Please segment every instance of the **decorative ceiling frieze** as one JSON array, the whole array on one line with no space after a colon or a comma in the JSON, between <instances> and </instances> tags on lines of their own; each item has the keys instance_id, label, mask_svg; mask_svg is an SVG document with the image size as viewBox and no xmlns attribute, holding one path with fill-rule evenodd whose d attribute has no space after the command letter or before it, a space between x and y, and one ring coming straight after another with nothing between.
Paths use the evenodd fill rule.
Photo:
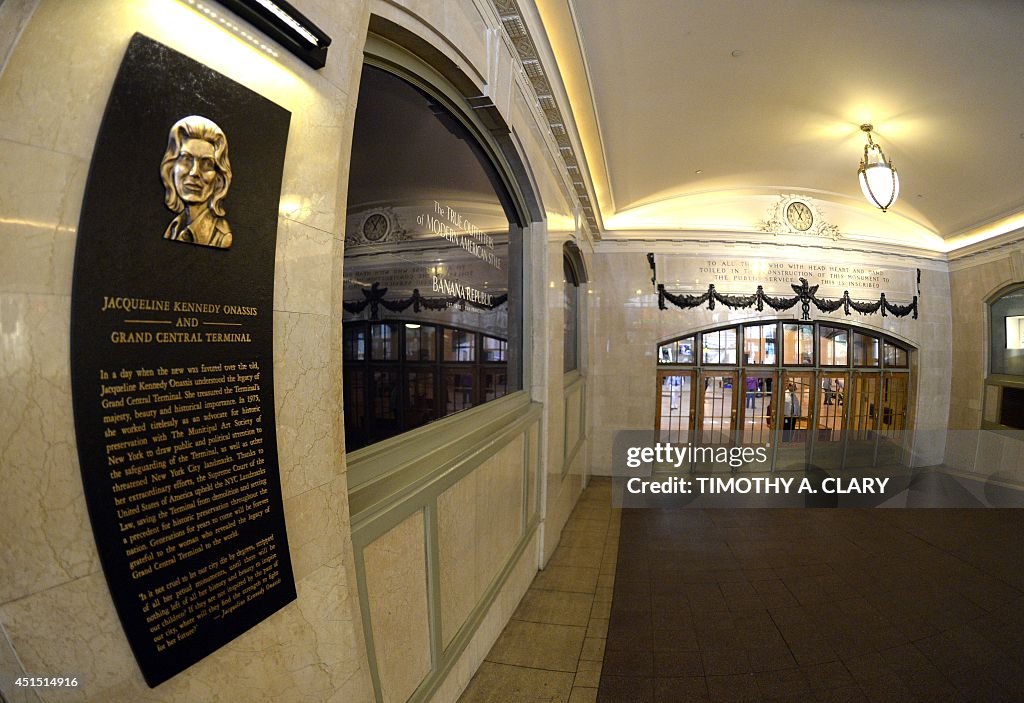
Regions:
<instances>
[{"instance_id":1,"label":"decorative ceiling frieze","mask_svg":"<svg viewBox=\"0 0 1024 703\"><path fill-rule=\"evenodd\" d=\"M557 103L544 65L516 0L492 0L504 30L517 53L525 75L532 87L538 104L545 118L571 182L572 190L578 199L581 212L593 239L601 239L597 218L577 155L570 139L563 114Z\"/></svg>"}]
</instances>

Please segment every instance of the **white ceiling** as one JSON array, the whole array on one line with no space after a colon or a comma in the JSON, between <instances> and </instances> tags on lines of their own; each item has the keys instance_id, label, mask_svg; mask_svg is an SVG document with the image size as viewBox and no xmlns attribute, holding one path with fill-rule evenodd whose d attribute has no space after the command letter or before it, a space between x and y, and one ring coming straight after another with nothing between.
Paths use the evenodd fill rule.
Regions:
<instances>
[{"instance_id":1,"label":"white ceiling","mask_svg":"<svg viewBox=\"0 0 1024 703\"><path fill-rule=\"evenodd\" d=\"M636 234L668 236L680 230L751 232L781 194L810 195L824 216L842 231L942 252L986 235L1024 226L1024 222L1002 219L1024 211L1024 2L1007 0L536 0L571 103L607 236ZM870 207L860 193L855 173L865 142L860 123L874 123L875 137L900 172L901 198L887 214Z\"/></svg>"}]
</instances>

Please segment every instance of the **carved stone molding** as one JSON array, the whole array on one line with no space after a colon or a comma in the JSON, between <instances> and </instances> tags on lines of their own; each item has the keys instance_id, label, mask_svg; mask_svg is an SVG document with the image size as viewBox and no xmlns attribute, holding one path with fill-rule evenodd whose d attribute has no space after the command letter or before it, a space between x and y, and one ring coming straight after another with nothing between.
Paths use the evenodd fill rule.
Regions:
<instances>
[{"instance_id":1,"label":"carved stone molding","mask_svg":"<svg viewBox=\"0 0 1024 703\"><path fill-rule=\"evenodd\" d=\"M518 54L522 68L533 89L538 103L547 121L570 179L572 188L579 202L584 221L589 229L593 239L600 239L600 232L594 207L587 189L580 163L568 135L565 118L558 105L548 78L548 73L540 59L540 55L516 0L492 0L507 36Z\"/></svg>"}]
</instances>

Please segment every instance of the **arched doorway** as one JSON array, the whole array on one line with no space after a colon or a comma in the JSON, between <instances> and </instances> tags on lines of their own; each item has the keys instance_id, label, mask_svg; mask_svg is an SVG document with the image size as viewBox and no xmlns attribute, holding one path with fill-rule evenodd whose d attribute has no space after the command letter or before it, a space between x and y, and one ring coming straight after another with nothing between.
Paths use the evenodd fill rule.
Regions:
<instances>
[{"instance_id":1,"label":"arched doorway","mask_svg":"<svg viewBox=\"0 0 1024 703\"><path fill-rule=\"evenodd\" d=\"M801 469L810 464L825 469L881 467L904 463L907 432L910 428L913 347L877 331L831 321L761 320L699 331L659 343L658 350L656 425L659 441L695 447L713 445L764 447L769 460L731 467L695 460L688 466L692 472L732 470Z\"/></svg>"}]
</instances>

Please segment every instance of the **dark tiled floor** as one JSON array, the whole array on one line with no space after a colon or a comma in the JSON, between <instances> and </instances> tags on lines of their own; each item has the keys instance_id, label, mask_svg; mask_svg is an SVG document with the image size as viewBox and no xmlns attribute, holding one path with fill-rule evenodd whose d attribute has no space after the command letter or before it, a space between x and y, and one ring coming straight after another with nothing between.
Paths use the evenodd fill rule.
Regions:
<instances>
[{"instance_id":1,"label":"dark tiled floor","mask_svg":"<svg viewBox=\"0 0 1024 703\"><path fill-rule=\"evenodd\" d=\"M642 701L1024 701L1024 512L1013 510L642 510L622 510L618 560L598 700L602 703Z\"/></svg>"}]
</instances>

